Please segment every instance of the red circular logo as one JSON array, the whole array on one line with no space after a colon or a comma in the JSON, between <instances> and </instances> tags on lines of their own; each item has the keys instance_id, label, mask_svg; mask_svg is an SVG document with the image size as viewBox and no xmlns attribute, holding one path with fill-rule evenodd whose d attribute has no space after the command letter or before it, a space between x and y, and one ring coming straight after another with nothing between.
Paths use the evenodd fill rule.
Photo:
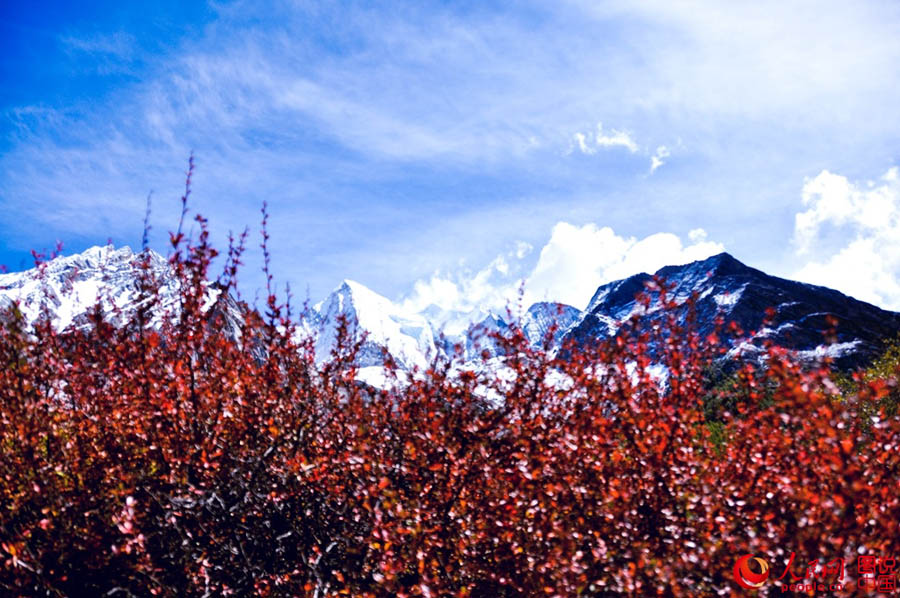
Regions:
<instances>
[{"instance_id":1,"label":"red circular logo","mask_svg":"<svg viewBox=\"0 0 900 598\"><path fill-rule=\"evenodd\" d=\"M734 575L735 579L740 586L746 589L756 589L762 586L769 576L769 566L767 562L761 558L750 555L744 555L737 560L734 567ZM761 571L758 573L751 570L750 565L751 560L756 562L759 566Z\"/></svg>"}]
</instances>

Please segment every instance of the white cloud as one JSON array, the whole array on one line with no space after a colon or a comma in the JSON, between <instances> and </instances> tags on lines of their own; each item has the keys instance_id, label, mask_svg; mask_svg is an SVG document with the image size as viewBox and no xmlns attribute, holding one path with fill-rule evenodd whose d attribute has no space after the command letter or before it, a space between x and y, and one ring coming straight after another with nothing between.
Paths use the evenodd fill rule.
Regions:
<instances>
[{"instance_id":1,"label":"white cloud","mask_svg":"<svg viewBox=\"0 0 900 598\"><path fill-rule=\"evenodd\" d=\"M558 221L534 262L527 260L532 247L520 241L514 249L501 255L477 272L434 275L431 279L417 282L405 306L419 311L433 304L441 309L459 312L490 310L501 312L508 306L516 304L520 290L524 288L523 307L541 299L557 301L584 308L598 286L642 272L652 273L664 266L688 263L724 251L722 243L709 240L706 230L698 227L689 231L685 240L669 231L638 238L619 235L610 227L589 223L581 226ZM842 176L824 171L804 184L802 198L806 210L796 215L794 243L797 256L812 254L818 256L788 276L796 279L837 289L860 299L890 308L900 309L900 168L891 168L877 181L855 183Z\"/></svg>"},{"instance_id":2,"label":"white cloud","mask_svg":"<svg viewBox=\"0 0 900 598\"><path fill-rule=\"evenodd\" d=\"M823 261L812 261L796 272L795 277L802 281L834 288L854 297L887 308L900 309L900 285L897 278L898 268L900 264L900 246L896 242L890 247L886 247L879 239L856 239Z\"/></svg>"},{"instance_id":3,"label":"white cloud","mask_svg":"<svg viewBox=\"0 0 900 598\"><path fill-rule=\"evenodd\" d=\"M472 312L477 315L489 310L502 314L507 307L515 307L524 284L523 309L536 301L546 300L562 302L583 309L599 285L642 272L652 273L666 265L682 264L708 257L725 250L720 243L706 241L706 231L698 228L689 232L689 242L686 246L677 235L670 233L657 233L641 239L619 236L609 227L600 227L592 223L580 226L561 221L553 227L550 238L541 250L535 265L531 269L525 262L521 244L516 250L500 255L484 268L476 272L463 271L453 274L435 274L429 279L416 282L413 291L403 304L405 308L413 311L434 310L434 306L442 312Z\"/></svg>"},{"instance_id":4,"label":"white cloud","mask_svg":"<svg viewBox=\"0 0 900 598\"><path fill-rule=\"evenodd\" d=\"M514 249L498 256L479 271L464 269L451 273L436 272L428 279L415 281L412 292L402 301L403 309L415 312L429 311L447 314L460 313L471 313L476 316L490 311L500 314L516 303L518 291L522 279L524 264L522 260L531 251L531 245L518 241Z\"/></svg>"},{"instance_id":5,"label":"white cloud","mask_svg":"<svg viewBox=\"0 0 900 598\"><path fill-rule=\"evenodd\" d=\"M593 154L597 151L594 148L589 146L586 135L582 133L575 133L573 138L579 149L583 154Z\"/></svg>"},{"instance_id":6,"label":"white cloud","mask_svg":"<svg viewBox=\"0 0 900 598\"><path fill-rule=\"evenodd\" d=\"M562 221L553 228L550 240L541 251L539 259L526 284L526 297L531 300L550 299L584 308L598 285L642 272L651 273L666 265L681 264L708 257L725 250L720 243L706 241L703 229L695 229L690 244L685 246L677 235L670 233L657 233L639 240L633 237L627 238L617 235L611 228L588 224L580 227Z\"/></svg>"},{"instance_id":7,"label":"white cloud","mask_svg":"<svg viewBox=\"0 0 900 598\"><path fill-rule=\"evenodd\" d=\"M724 3L708 0L673 2L666 0L614 0L607 2L569 0L600 21L625 17L657 25L638 31L639 39L652 54L654 93L640 98L647 103L678 103L688 111L763 115L789 109L802 120L827 122L828 115L840 119L839 105L854 109L866 104L884 105L890 95L878 99L870 94L876 88L897 83L897 72L894 63L900 41L894 32L898 16L897 4L889 2L863 2L759 0L747 3Z\"/></svg>"},{"instance_id":8,"label":"white cloud","mask_svg":"<svg viewBox=\"0 0 900 598\"><path fill-rule=\"evenodd\" d=\"M604 130L602 122L598 123L596 132L588 132L586 133L578 132L573 135L573 145L582 153L588 155L595 154L599 149L622 148L626 149L631 153L636 153L639 148L636 142L628 131L614 129L607 133ZM576 148L572 147L570 151Z\"/></svg>"},{"instance_id":9,"label":"white cloud","mask_svg":"<svg viewBox=\"0 0 900 598\"><path fill-rule=\"evenodd\" d=\"M415 281L412 295L405 300L403 304L404 308L417 312L427 309L432 304L444 310L456 310L462 300L459 284L448 276L436 273L428 280Z\"/></svg>"},{"instance_id":10,"label":"white cloud","mask_svg":"<svg viewBox=\"0 0 900 598\"><path fill-rule=\"evenodd\" d=\"M651 162L650 173L652 174L661 166L665 164L665 159L671 155L670 150L666 146L662 145L656 149L656 151L652 157L651 155Z\"/></svg>"},{"instance_id":11,"label":"white cloud","mask_svg":"<svg viewBox=\"0 0 900 598\"><path fill-rule=\"evenodd\" d=\"M797 271L795 275L797 279L834 288L862 300L893 309L900 309L900 171L895 167L887 171L878 182L854 183L847 178L825 170L804 184L801 202L808 208L795 216L794 240L797 254L801 256L812 254L818 256Z\"/></svg>"},{"instance_id":12,"label":"white cloud","mask_svg":"<svg viewBox=\"0 0 900 598\"><path fill-rule=\"evenodd\" d=\"M638 151L638 146L629 133L625 131L616 130L612 130L610 134L605 134L603 131L602 123L598 123L595 138L596 145L602 147L623 147L634 153Z\"/></svg>"},{"instance_id":13,"label":"white cloud","mask_svg":"<svg viewBox=\"0 0 900 598\"><path fill-rule=\"evenodd\" d=\"M517 259L522 259L533 251L533 246L527 242L521 241L517 241L516 244L515 255Z\"/></svg>"},{"instance_id":14,"label":"white cloud","mask_svg":"<svg viewBox=\"0 0 900 598\"><path fill-rule=\"evenodd\" d=\"M707 237L707 232L702 228L696 228L689 231L688 236L689 240L693 243L700 243L705 241Z\"/></svg>"}]
</instances>

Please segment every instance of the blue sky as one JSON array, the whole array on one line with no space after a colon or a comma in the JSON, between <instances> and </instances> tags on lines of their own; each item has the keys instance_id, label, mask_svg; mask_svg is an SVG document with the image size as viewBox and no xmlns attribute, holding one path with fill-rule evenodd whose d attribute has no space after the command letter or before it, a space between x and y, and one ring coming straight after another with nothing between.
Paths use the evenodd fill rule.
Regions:
<instances>
[{"instance_id":1,"label":"blue sky","mask_svg":"<svg viewBox=\"0 0 900 598\"><path fill-rule=\"evenodd\" d=\"M145 198L153 192L152 245L164 251L166 231L175 226L187 156L196 155L193 208L209 218L215 240L222 244L229 230L257 229L262 200L270 204L276 278L316 300L347 277L418 310L433 302L452 309L506 300L525 276L530 299L557 298L583 307L594 288L606 280L723 250L766 271L835 287L883 306L900 308L900 110L900 5L895 2L707 2L562 0L555 2L451 2L381 3L348 2L96 3L5 3L0 12L0 261L14 271L29 265L29 250L63 242L67 253L108 241L139 246ZM262 281L254 248L243 281L246 295Z\"/></svg>"}]
</instances>

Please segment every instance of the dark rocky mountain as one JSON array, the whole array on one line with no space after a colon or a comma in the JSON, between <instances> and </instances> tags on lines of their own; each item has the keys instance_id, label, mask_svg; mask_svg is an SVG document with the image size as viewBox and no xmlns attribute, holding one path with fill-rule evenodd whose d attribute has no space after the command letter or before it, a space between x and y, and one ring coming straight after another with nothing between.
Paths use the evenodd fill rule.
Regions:
<instances>
[{"instance_id":1,"label":"dark rocky mountain","mask_svg":"<svg viewBox=\"0 0 900 598\"><path fill-rule=\"evenodd\" d=\"M740 342L732 338L730 355L753 359L759 356L765 340L771 340L774 344L797 352L801 358L811 360L829 355L839 369L851 369L865 364L882 351L885 341L895 338L900 332L900 314L884 310L831 289L775 277L745 265L726 252L703 260L680 266L667 266L654 273L671 287L670 297L679 302L678 317L687 317L687 300L693 294L696 298L696 311L699 330L704 335L714 332L716 316L739 325L748 336ZM632 314L638 314L639 322L648 322L658 316L653 302L645 314L635 299L655 277L643 273L598 287L587 309L565 335L564 339L582 343L613 336ZM836 322L834 343L825 342L832 317ZM765 322L768 308L774 310L771 321Z\"/></svg>"}]
</instances>

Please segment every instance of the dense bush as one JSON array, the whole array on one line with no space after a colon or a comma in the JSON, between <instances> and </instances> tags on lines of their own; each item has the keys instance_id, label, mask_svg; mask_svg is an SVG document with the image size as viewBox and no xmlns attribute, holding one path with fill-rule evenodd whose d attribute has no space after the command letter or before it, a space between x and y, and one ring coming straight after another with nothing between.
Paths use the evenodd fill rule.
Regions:
<instances>
[{"instance_id":1,"label":"dense bush","mask_svg":"<svg viewBox=\"0 0 900 598\"><path fill-rule=\"evenodd\" d=\"M841 393L823 369L809 372L772 347L764 372L745 366L729 383L711 391L706 378L718 339L698 339L691 324L663 318L653 330L627 329L613 341L553 354L530 347L520 331L493 340L504 345L504 367L468 370L447 359L383 391L355 382L354 340L344 336L331 364L315 366L311 344L297 340L289 309L271 293L264 314L247 311L237 337L220 333L224 309L205 309L207 269L214 254L203 233L192 245L176 232L170 263L180 283L180 307L157 327L150 326L158 284L149 273L141 279L144 305L125 325L111 326L98 308L89 327L59 333L45 321L29 329L14 309L4 320L0 341L0 588L8 596L619 596L747 595L731 573L738 556L751 553L769 560L774 573L761 592L780 593L775 578L796 552L791 571L798 577L813 560L846 559L850 595L859 553L898 557L900 509L900 423L881 407L894 386L895 369L860 379ZM240 256L240 244L229 253L220 298L231 289ZM665 382L651 374L666 366Z\"/></svg>"}]
</instances>

